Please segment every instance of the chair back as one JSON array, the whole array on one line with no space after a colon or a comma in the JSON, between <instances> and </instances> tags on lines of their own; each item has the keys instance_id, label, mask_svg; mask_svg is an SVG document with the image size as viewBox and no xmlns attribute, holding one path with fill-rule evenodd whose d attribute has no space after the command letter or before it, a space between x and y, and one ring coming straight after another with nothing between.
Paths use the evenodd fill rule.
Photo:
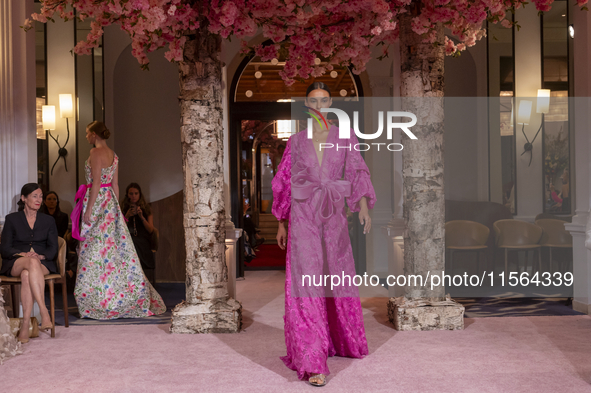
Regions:
<instances>
[{"instance_id":1,"label":"chair back","mask_svg":"<svg viewBox=\"0 0 591 393\"><path fill-rule=\"evenodd\" d=\"M565 221L556 219L540 219L536 221L536 225L540 226L543 230L542 238L540 242L542 245L563 246L572 246L572 237L570 233L564 228Z\"/></svg>"},{"instance_id":2,"label":"chair back","mask_svg":"<svg viewBox=\"0 0 591 393\"><path fill-rule=\"evenodd\" d=\"M539 243L543 232L542 228L534 224L523 221L511 219L497 220L493 225L495 232L496 243L498 247L509 246L519 246L534 245Z\"/></svg>"},{"instance_id":3,"label":"chair back","mask_svg":"<svg viewBox=\"0 0 591 393\"><path fill-rule=\"evenodd\" d=\"M445 243L446 247L455 247L476 246L485 245L489 236L490 230L487 226L474 221L464 220L455 220L445 223Z\"/></svg>"},{"instance_id":4,"label":"chair back","mask_svg":"<svg viewBox=\"0 0 591 393\"><path fill-rule=\"evenodd\" d=\"M59 237L58 238L58 253L57 262L59 274L63 277L67 273L65 272L66 266L66 257L67 249L66 242L63 238Z\"/></svg>"}]
</instances>

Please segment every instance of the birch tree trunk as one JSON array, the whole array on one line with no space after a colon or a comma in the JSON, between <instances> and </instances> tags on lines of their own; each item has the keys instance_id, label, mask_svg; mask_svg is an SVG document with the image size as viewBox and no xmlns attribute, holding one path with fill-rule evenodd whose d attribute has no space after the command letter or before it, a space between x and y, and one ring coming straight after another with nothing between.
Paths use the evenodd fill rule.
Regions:
<instances>
[{"instance_id":1,"label":"birch tree trunk","mask_svg":"<svg viewBox=\"0 0 591 393\"><path fill-rule=\"evenodd\" d=\"M405 224L404 241L404 263L406 275L421 275L423 279L436 274L440 275L445 267L444 222L445 218L443 143L444 121L443 93L444 83L444 47L422 42L421 37L411 30L411 22L414 15L410 12L399 16L401 63L401 93L403 110L414 113L419 121L412 129L418 139L412 140L403 135L403 186L404 190L403 203L403 215ZM430 289L430 278L429 285L406 285L405 296L412 299L421 298L440 299L444 298L445 290L443 285ZM442 43L444 39L443 26L439 25L437 40Z\"/></svg>"},{"instance_id":2,"label":"birch tree trunk","mask_svg":"<svg viewBox=\"0 0 591 393\"><path fill-rule=\"evenodd\" d=\"M184 224L186 255L186 300L174 308L172 321L171 333L206 333L239 332L241 325L241 304L228 296L228 271L225 260L225 235L226 217L223 191L224 187L222 105L222 67L220 59L221 39L202 29L197 36L189 37L185 45L183 62L179 65L182 152L184 179Z\"/></svg>"}]
</instances>

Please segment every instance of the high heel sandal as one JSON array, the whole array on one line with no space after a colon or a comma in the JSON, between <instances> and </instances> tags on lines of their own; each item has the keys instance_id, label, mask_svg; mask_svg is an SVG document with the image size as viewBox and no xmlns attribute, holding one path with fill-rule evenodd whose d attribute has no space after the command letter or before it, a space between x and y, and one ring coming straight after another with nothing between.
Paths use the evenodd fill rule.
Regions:
<instances>
[{"instance_id":1,"label":"high heel sandal","mask_svg":"<svg viewBox=\"0 0 591 393\"><path fill-rule=\"evenodd\" d=\"M327 382L326 380L326 376L323 374L316 374L308 378L308 383L313 386L320 387L325 386ZM313 379L317 379L321 380L319 382L313 381L311 380Z\"/></svg>"},{"instance_id":2,"label":"high heel sandal","mask_svg":"<svg viewBox=\"0 0 591 393\"><path fill-rule=\"evenodd\" d=\"M28 338L25 339L17 338L18 341L23 344L28 343L30 339Z\"/></svg>"},{"instance_id":3,"label":"high heel sandal","mask_svg":"<svg viewBox=\"0 0 591 393\"><path fill-rule=\"evenodd\" d=\"M40 327L41 330L45 331L49 330L53 328L53 324L51 323L49 324L42 324Z\"/></svg>"},{"instance_id":4,"label":"high heel sandal","mask_svg":"<svg viewBox=\"0 0 591 393\"><path fill-rule=\"evenodd\" d=\"M29 336L29 334L27 334L27 338L21 339L20 336L21 330L20 327L17 333L17 338L18 342L22 343L23 344L28 343L30 339ZM29 333L28 330L30 329L27 329L27 333Z\"/></svg>"}]
</instances>

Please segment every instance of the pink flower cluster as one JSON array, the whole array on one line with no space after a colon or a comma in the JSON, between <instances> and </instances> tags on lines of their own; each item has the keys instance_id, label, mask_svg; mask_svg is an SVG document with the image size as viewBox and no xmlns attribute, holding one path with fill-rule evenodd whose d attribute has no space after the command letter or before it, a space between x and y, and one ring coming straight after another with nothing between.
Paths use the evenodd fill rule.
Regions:
<instances>
[{"instance_id":1,"label":"pink flower cluster","mask_svg":"<svg viewBox=\"0 0 591 393\"><path fill-rule=\"evenodd\" d=\"M250 46L244 40L243 51L259 55L265 61L282 56L286 63L281 75L288 85L298 78L316 77L332 70L335 65L351 65L355 73L362 72L371 56L371 47L385 43L384 55L388 54L388 44L398 39L397 15L409 12L410 0L215 0L205 1L183 0L41 0L43 5L40 13L31 16L37 21L46 22L57 12L62 19L74 18L73 9L79 19L93 18L87 40L77 43L75 53L83 54L98 46L105 25L117 24L132 37L132 53L144 67L149 63L147 53L168 45L165 57L170 61L182 61L186 36L203 27L224 38L233 35L240 39L253 36L260 30L265 37L275 42L269 46ZM420 8L413 19L412 28L426 42L444 45L447 55L456 54L473 45L486 35L482 22L501 23L505 28L514 25L507 17L511 11L528 3L524 0L422 0ZM442 42L437 42L436 29L439 24L443 25L456 40L457 44L448 37ZM533 0L538 11L548 11L554 0ZM577 0L577 4L584 9L588 0ZM32 25L25 21L25 30Z\"/></svg>"},{"instance_id":2,"label":"pink flower cluster","mask_svg":"<svg viewBox=\"0 0 591 393\"><path fill-rule=\"evenodd\" d=\"M132 53L145 68L149 62L147 53L168 45L168 51L164 54L169 61L181 61L183 44L186 40L186 34L199 28L202 14L193 1L185 0L41 0L42 6L40 13L31 15L33 19L42 22L52 20L54 14L58 13L61 19L70 19L74 17L73 8L76 12L76 16L80 21L92 17L91 29L85 40L78 43L73 50L78 54L89 54L92 48L96 48L99 44L105 26L117 24L132 37Z\"/></svg>"}]
</instances>

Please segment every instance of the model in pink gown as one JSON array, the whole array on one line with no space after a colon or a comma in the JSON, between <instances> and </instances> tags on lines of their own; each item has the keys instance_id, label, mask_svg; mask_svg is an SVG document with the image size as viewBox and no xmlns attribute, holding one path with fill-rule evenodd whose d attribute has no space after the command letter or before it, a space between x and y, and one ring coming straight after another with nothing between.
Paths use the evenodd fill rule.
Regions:
<instances>
[{"instance_id":1,"label":"model in pink gown","mask_svg":"<svg viewBox=\"0 0 591 393\"><path fill-rule=\"evenodd\" d=\"M313 374L329 374L327 358L334 355L346 357L361 358L368 354L368 350L358 289L354 286L338 286L331 291L324 288L308 288L300 284L302 274L318 275L322 274L355 275L355 268L348 230L344 198L352 212L360 211L360 199L365 196L368 209L372 209L376 201L375 192L371 183L369 170L359 152L349 146L358 143L353 131L350 139L339 139L338 127L331 126L326 143L333 143L335 148L324 150L320 165L311 139L307 139L306 131L298 132L289 139L281 162L272 183L274 198L272 212L279 219L289 219L286 266L284 327L287 355L281 358L287 367L297 372L299 379L307 379Z\"/></svg>"}]
</instances>

